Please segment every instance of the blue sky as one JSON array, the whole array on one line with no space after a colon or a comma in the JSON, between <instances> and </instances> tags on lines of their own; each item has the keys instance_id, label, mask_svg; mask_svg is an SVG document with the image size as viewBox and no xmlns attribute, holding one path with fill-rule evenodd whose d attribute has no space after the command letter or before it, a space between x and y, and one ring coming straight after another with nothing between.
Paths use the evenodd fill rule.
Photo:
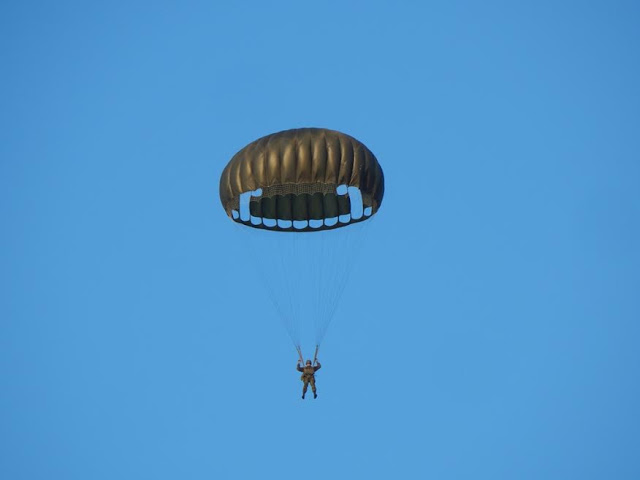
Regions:
<instances>
[{"instance_id":1,"label":"blue sky","mask_svg":"<svg viewBox=\"0 0 640 480\"><path fill-rule=\"evenodd\" d=\"M640 385L638 380L640 327L640 9L636 2L226 2L6 2L0 8L0 223L0 477L10 479L109 479L240 478L635 479L640 477ZM278 130L313 125L341 130L361 140L377 155L386 175L386 196L323 346L318 400L300 400L295 352L247 258L239 253L236 232L218 202L218 177L230 157L248 142ZM248 302L245 287L256 284L255 296Z\"/></svg>"}]
</instances>

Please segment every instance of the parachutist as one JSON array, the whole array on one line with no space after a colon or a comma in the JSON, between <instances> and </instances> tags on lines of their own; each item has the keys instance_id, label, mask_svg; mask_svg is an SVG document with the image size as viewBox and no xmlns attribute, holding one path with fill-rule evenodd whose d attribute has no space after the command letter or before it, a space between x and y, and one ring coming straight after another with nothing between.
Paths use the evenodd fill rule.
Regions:
<instances>
[{"instance_id":1,"label":"parachutist","mask_svg":"<svg viewBox=\"0 0 640 480\"><path fill-rule=\"evenodd\" d=\"M314 373L321 368L320 362L316 361L316 366L312 365L311 360L307 360L305 366L301 368L301 360L298 360L297 365L297 370L302 373L301 377L301 381L303 381L302 399L304 399L309 384L311 384L311 388L314 395L314 400L317 396Z\"/></svg>"}]
</instances>

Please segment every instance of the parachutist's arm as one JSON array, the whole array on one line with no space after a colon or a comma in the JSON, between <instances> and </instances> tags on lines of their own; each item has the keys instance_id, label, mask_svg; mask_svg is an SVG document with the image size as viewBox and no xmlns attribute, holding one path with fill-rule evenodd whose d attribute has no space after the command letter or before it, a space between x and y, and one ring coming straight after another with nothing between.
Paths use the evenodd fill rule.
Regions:
<instances>
[{"instance_id":1,"label":"parachutist's arm","mask_svg":"<svg viewBox=\"0 0 640 480\"><path fill-rule=\"evenodd\" d=\"M303 368L301 367L299 361L296 368L299 372L303 372Z\"/></svg>"},{"instance_id":2,"label":"parachutist's arm","mask_svg":"<svg viewBox=\"0 0 640 480\"><path fill-rule=\"evenodd\" d=\"M316 361L316 366L314 367L314 371L316 371L320 369L321 367L321 365L319 361Z\"/></svg>"}]
</instances>

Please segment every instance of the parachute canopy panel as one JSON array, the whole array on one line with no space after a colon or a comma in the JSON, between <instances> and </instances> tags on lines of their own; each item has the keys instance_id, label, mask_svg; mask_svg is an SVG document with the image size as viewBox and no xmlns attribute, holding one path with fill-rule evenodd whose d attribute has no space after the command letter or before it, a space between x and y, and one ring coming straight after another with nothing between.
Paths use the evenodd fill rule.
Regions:
<instances>
[{"instance_id":1,"label":"parachute canopy panel","mask_svg":"<svg viewBox=\"0 0 640 480\"><path fill-rule=\"evenodd\" d=\"M366 146L354 138L340 132L317 128L304 128L283 131L263 137L251 143L235 154L223 171L220 181L220 198L227 215L235 221L252 227L280 231L313 231L333 229L365 220L377 212L382 202L384 191L384 178L382 170L375 156ZM365 214L358 218L351 217L351 201L346 187L339 193L340 186L355 187L359 189ZM249 202L249 209L252 219L243 219L238 214L241 195L252 191ZM304 226L294 226L293 221L301 222Z\"/></svg>"}]
</instances>

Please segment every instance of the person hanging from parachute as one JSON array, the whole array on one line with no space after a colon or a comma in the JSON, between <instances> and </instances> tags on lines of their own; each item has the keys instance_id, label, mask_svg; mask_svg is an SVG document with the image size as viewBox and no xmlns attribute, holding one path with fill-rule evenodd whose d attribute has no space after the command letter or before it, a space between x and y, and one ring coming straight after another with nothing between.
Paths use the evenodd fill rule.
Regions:
<instances>
[{"instance_id":1,"label":"person hanging from parachute","mask_svg":"<svg viewBox=\"0 0 640 480\"><path fill-rule=\"evenodd\" d=\"M301 367L301 360L298 360L297 369L300 372L302 372L301 379L303 382L302 399L304 399L307 391L308 385L311 384L311 388L314 396L314 399L318 397L315 382L315 372L321 368L321 364L318 360L314 366L311 361L307 359L305 367Z\"/></svg>"},{"instance_id":2,"label":"person hanging from parachute","mask_svg":"<svg viewBox=\"0 0 640 480\"><path fill-rule=\"evenodd\" d=\"M382 205L385 187L383 170L374 154L360 141L344 133L323 128L297 128L269 134L246 145L231 158L220 176L219 189L220 202L229 219L242 226L243 236L252 242L251 252L255 254L254 264L263 264L262 276L278 313L299 355L297 370L302 373L303 399L310 383L316 399L315 373L322 367L317 359L317 347L321 342L334 314L358 248L364 237L358 224L367 225ZM300 348L303 343L301 336L313 334L316 351L313 361L304 361ZM263 319L266 315L251 315Z\"/></svg>"},{"instance_id":3,"label":"person hanging from parachute","mask_svg":"<svg viewBox=\"0 0 640 480\"><path fill-rule=\"evenodd\" d=\"M299 358L297 362L297 371L302 372L302 374L300 378L303 383L302 398L304 400L309 384L311 384L311 388L315 399L318 395L315 383L315 374L321 367L321 365L317 358L318 347L316 345L316 350L313 362L308 359L304 367L301 367L303 359L300 347L297 347L299 355Z\"/></svg>"}]
</instances>

